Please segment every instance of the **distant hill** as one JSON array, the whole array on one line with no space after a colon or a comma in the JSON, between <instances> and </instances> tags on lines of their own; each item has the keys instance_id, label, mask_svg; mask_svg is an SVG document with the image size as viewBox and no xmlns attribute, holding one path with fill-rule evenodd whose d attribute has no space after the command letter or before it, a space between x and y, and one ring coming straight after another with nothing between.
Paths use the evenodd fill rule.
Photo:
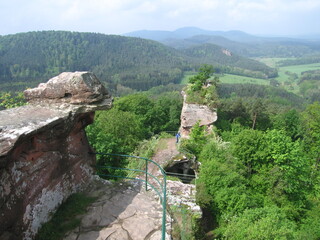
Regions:
<instances>
[{"instance_id":1,"label":"distant hill","mask_svg":"<svg viewBox=\"0 0 320 240\"><path fill-rule=\"evenodd\" d=\"M254 48L254 47L247 43L242 43L230 40L224 37L220 36L198 35L192 37L184 39L167 39L162 41L162 43L168 46L178 49L186 49L192 47L199 46L205 44L214 44L230 50L231 51L237 54L242 55L244 56L249 55L248 49L250 49Z\"/></svg>"},{"instance_id":2,"label":"distant hill","mask_svg":"<svg viewBox=\"0 0 320 240\"><path fill-rule=\"evenodd\" d=\"M84 33L60 31L42 31L0 36L0 89L22 89L26 87L32 87L64 71L92 71L113 90L118 85L140 90L146 90L152 87L172 83L179 83L185 71L192 70L204 63L213 65L220 71L235 73L240 72L247 76L257 76L263 78L274 77L274 70L261 63L232 54L228 56L223 54L224 49L215 45L196 46L190 49L178 50L159 43L155 41L137 38L93 33ZM198 51L205 53L199 55Z\"/></svg>"},{"instance_id":3,"label":"distant hill","mask_svg":"<svg viewBox=\"0 0 320 240\"><path fill-rule=\"evenodd\" d=\"M154 41L149 40L112 35L56 31L43 31L41 32L33 32L10 35L0 37L0 83L11 83L15 85L26 83L26 82L35 84L46 80L64 71L91 71L98 75L100 79L109 84L121 84L128 87L138 89L147 89L158 85L179 82L186 67L190 64L179 51Z\"/></svg>"},{"instance_id":4,"label":"distant hill","mask_svg":"<svg viewBox=\"0 0 320 240\"><path fill-rule=\"evenodd\" d=\"M191 46L199 45L209 43L215 44L228 49L240 55L251 57L299 57L318 52L320 52L320 40L310 40L299 38L277 37L264 37L251 35L240 31L210 31L192 27L188 27L170 31L138 31L125 34L127 36L132 36L159 41L167 45L178 49L187 48Z\"/></svg>"},{"instance_id":5,"label":"distant hill","mask_svg":"<svg viewBox=\"0 0 320 240\"><path fill-rule=\"evenodd\" d=\"M227 73L239 75L248 76L259 78L266 78L264 79L275 77L278 75L276 69L271 68L260 62L237 55L227 49L221 48L220 46L212 44L203 44L182 50L181 50L184 54L195 59L201 63L207 63L209 62L221 71Z\"/></svg>"},{"instance_id":6,"label":"distant hill","mask_svg":"<svg viewBox=\"0 0 320 240\"><path fill-rule=\"evenodd\" d=\"M147 30L137 31L124 34L122 35L126 36L137 37L149 39L157 41L163 41L167 39L184 39L199 35L218 36L224 37L228 39L233 41L248 42L256 41L261 38L239 31L225 31L227 32L221 31L214 31L204 30L199 28L193 27L183 27L185 28L180 28L174 31L167 31Z\"/></svg>"},{"instance_id":7,"label":"distant hill","mask_svg":"<svg viewBox=\"0 0 320 240\"><path fill-rule=\"evenodd\" d=\"M298 40L296 41L288 39L283 39L277 42L276 40L272 41L246 43L244 42L238 42L230 40L224 37L218 36L198 35L190 38L182 39L167 39L161 42L168 46L178 49L182 49L187 48L193 46L197 46L208 43L215 44L228 49L233 52L240 55L248 57L301 57L306 56L317 53L320 53L320 41L304 41Z\"/></svg>"}]
</instances>

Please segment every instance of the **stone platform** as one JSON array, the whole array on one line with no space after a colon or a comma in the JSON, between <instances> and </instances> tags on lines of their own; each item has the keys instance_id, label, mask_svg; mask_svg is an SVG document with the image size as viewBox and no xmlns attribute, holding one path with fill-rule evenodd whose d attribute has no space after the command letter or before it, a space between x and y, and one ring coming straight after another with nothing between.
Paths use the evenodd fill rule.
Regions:
<instances>
[{"instance_id":1,"label":"stone platform","mask_svg":"<svg viewBox=\"0 0 320 240\"><path fill-rule=\"evenodd\" d=\"M162 207L158 199L153 191L145 191L140 181L125 181L121 183L117 183L113 184L104 180L98 180L98 178L90 185L88 193L89 196L97 197L97 199L88 209L87 213L81 216L81 226L68 233L64 240L161 240L162 213ZM171 219L167 213L167 233L171 232ZM166 239L170 239L169 234L167 234Z\"/></svg>"}]
</instances>

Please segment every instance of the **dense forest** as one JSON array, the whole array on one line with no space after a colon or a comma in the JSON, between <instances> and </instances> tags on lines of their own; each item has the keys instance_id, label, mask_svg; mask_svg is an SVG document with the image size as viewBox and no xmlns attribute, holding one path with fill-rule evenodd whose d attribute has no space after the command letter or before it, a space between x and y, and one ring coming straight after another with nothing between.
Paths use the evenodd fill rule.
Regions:
<instances>
[{"instance_id":1,"label":"dense forest","mask_svg":"<svg viewBox=\"0 0 320 240\"><path fill-rule=\"evenodd\" d=\"M223 48L212 45L198 49L192 49L188 51L180 51L154 41L137 38L100 34L57 31L42 31L0 36L0 82L2 90L22 90L27 87L33 87L40 82L46 81L50 78L64 71L93 71L114 93L118 88L123 89L123 87L139 90L146 90L156 86L180 82L185 72L196 69L205 62L217 66L217 71L237 73L248 76L253 76L261 78L268 78L276 76L276 70L256 61L234 55L228 56L222 53ZM199 55L199 51L203 53Z\"/></svg>"},{"instance_id":2,"label":"dense forest","mask_svg":"<svg viewBox=\"0 0 320 240\"><path fill-rule=\"evenodd\" d=\"M107 83L120 84L137 89L146 89L156 85L178 82L181 78L182 72L187 65L181 54L174 50L152 41L118 36L109 36L101 34L87 33L63 32L47 31L45 32L34 32L11 35L0 37L0 75L1 83L20 83L26 86L32 82L38 83L46 80L64 71L92 71L103 81Z\"/></svg>"}]
</instances>

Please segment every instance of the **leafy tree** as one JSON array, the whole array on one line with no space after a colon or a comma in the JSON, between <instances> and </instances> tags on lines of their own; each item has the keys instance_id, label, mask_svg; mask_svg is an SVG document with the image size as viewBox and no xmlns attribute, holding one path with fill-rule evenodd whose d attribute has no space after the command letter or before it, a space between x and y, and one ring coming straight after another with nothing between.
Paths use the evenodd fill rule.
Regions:
<instances>
[{"instance_id":1,"label":"leafy tree","mask_svg":"<svg viewBox=\"0 0 320 240\"><path fill-rule=\"evenodd\" d=\"M301 221L300 230L299 230L297 235L297 239L305 239L316 240L320 239L320 212L319 199L317 199L310 210L306 212L306 217Z\"/></svg>"},{"instance_id":2,"label":"leafy tree","mask_svg":"<svg viewBox=\"0 0 320 240\"><path fill-rule=\"evenodd\" d=\"M310 209L309 195L313 190L316 183L312 182L311 173L312 168L308 157L305 155L300 141L295 141L283 130L270 130L265 132L256 130L239 128L240 131L236 132L229 139L231 144L218 144L216 140L207 138L206 143L198 157L201 162L200 175L198 183L200 191L197 196L200 206L213 211L219 226L215 231L217 237L232 239L263 239L264 234L268 240L272 235L276 239L294 239L298 230L298 221L304 218L305 214ZM274 216L276 221L281 221L284 225L279 224L279 228L268 224ZM242 224L250 226L251 231L236 231Z\"/></svg>"},{"instance_id":3,"label":"leafy tree","mask_svg":"<svg viewBox=\"0 0 320 240\"><path fill-rule=\"evenodd\" d=\"M95 118L95 122L87 127L86 130L90 144L96 152L102 153L123 154L130 154L138 144L144 137L144 129L141 121L138 116L133 113L123 111L116 109L112 109L107 111L98 112ZM97 156L97 164L101 166L124 167L127 163L126 159L121 157L98 155ZM109 174L115 175L124 174L118 170L108 169L103 171L104 174Z\"/></svg>"},{"instance_id":4,"label":"leafy tree","mask_svg":"<svg viewBox=\"0 0 320 240\"><path fill-rule=\"evenodd\" d=\"M182 100L181 95L177 92L167 93L161 95L154 100L154 106L151 111L151 124L153 133L158 133L162 131L176 131L180 126L180 118L182 106Z\"/></svg>"},{"instance_id":5,"label":"leafy tree","mask_svg":"<svg viewBox=\"0 0 320 240\"><path fill-rule=\"evenodd\" d=\"M222 147L218 147L216 143L212 141L205 145L200 155L199 160L201 163L199 180L197 184L204 184L206 191L203 190L199 196L202 196L199 201L197 200L201 207L207 207L209 203L211 208L214 211L218 222L221 223L224 219L228 219L234 215L240 213L248 208L253 207L261 206L262 202L261 196L254 194L248 187L248 181L244 176L246 171L244 167L237 164L234 158L228 148Z\"/></svg>"},{"instance_id":6,"label":"leafy tree","mask_svg":"<svg viewBox=\"0 0 320 240\"><path fill-rule=\"evenodd\" d=\"M180 124L180 116L182 104L182 98L176 93L171 93L163 94L157 98L149 96L145 93L140 93L126 96L115 100L113 108L107 111L102 111L97 113L93 124L87 127L86 131L90 142L96 152L119 154L129 154L133 152L142 140L149 138L152 135L164 130L172 130L176 131ZM124 167L128 164L127 160L121 157L107 157L103 155L98 155L97 158L100 165L116 167ZM106 171L115 175L123 174L121 171L110 170Z\"/></svg>"},{"instance_id":7,"label":"leafy tree","mask_svg":"<svg viewBox=\"0 0 320 240\"><path fill-rule=\"evenodd\" d=\"M264 156L263 157L266 145L264 136L262 132L254 130L249 129L245 129L232 139L231 149L233 156L237 158L246 168L247 176L250 177L254 173L255 173L261 169L262 165L266 164L266 160Z\"/></svg>"},{"instance_id":8,"label":"leafy tree","mask_svg":"<svg viewBox=\"0 0 320 240\"><path fill-rule=\"evenodd\" d=\"M274 206L261 208L248 209L238 216L234 216L226 226L220 229L216 230L217 233L221 233L221 237L226 239L235 240L254 240L258 239L263 240L277 239L290 240L295 239L295 235L297 230L297 224L294 222L288 219L284 211L280 208Z\"/></svg>"},{"instance_id":9,"label":"leafy tree","mask_svg":"<svg viewBox=\"0 0 320 240\"><path fill-rule=\"evenodd\" d=\"M283 131L271 130L266 133L266 146L265 151L267 160L270 165L269 177L272 188L270 189L275 200L281 194L287 196L288 200L292 202L299 208L300 206L305 207L307 194L312 190L312 185L310 173L311 173L311 168L310 161L304 153L301 145L299 141L293 142L290 137L286 135ZM273 173L277 168L279 172L279 175Z\"/></svg>"},{"instance_id":10,"label":"leafy tree","mask_svg":"<svg viewBox=\"0 0 320 240\"><path fill-rule=\"evenodd\" d=\"M315 159L317 166L320 161L320 148L319 150L320 142L320 104L319 102L315 102L307 107L306 111L304 111L302 115L303 119L304 137L305 145L307 149L310 154L314 159Z\"/></svg>"},{"instance_id":11,"label":"leafy tree","mask_svg":"<svg viewBox=\"0 0 320 240\"><path fill-rule=\"evenodd\" d=\"M281 113L275 116L272 122L274 128L280 130L284 130L287 134L287 135L291 137L294 141L302 137L301 134L302 134L301 125L301 117L299 113L296 109L292 109L284 113Z\"/></svg>"},{"instance_id":12,"label":"leafy tree","mask_svg":"<svg viewBox=\"0 0 320 240\"><path fill-rule=\"evenodd\" d=\"M320 164L320 150L319 146L320 142L320 102L315 102L307 107L307 108L302 114L302 126L304 134L303 133L304 139L304 148L307 154L312 160L312 166L313 168L311 173L312 177L314 183L318 194L320 193L320 176L319 172Z\"/></svg>"},{"instance_id":13,"label":"leafy tree","mask_svg":"<svg viewBox=\"0 0 320 240\"><path fill-rule=\"evenodd\" d=\"M131 112L139 116L145 129L146 133L146 137L159 132L164 131L175 131L179 128L180 122L180 117L182 105L182 99L180 95L176 92L166 93L159 96L155 97L146 93L140 93L126 96L119 99L114 103L114 108L124 111Z\"/></svg>"},{"instance_id":14,"label":"leafy tree","mask_svg":"<svg viewBox=\"0 0 320 240\"><path fill-rule=\"evenodd\" d=\"M204 64L204 65L200 67L198 73L194 76L189 79L189 83L193 84L192 86L192 90L195 91L196 91L200 90L203 85L205 85L206 81L211 77L214 71L213 66L211 65Z\"/></svg>"},{"instance_id":15,"label":"leafy tree","mask_svg":"<svg viewBox=\"0 0 320 240\"><path fill-rule=\"evenodd\" d=\"M0 107L4 107L5 109L17 107L22 106L26 104L26 101L24 97L23 92L19 92L15 94L8 92L1 92L0 95Z\"/></svg>"},{"instance_id":16,"label":"leafy tree","mask_svg":"<svg viewBox=\"0 0 320 240\"><path fill-rule=\"evenodd\" d=\"M218 112L218 116L219 116L217 121L215 124L221 133L222 132L227 131L231 131L231 124L234 123L238 123L242 126L249 127L250 125L250 115L244 102L242 98L238 97L233 98L220 100L219 105Z\"/></svg>"},{"instance_id":17,"label":"leafy tree","mask_svg":"<svg viewBox=\"0 0 320 240\"><path fill-rule=\"evenodd\" d=\"M208 79L209 79L213 72L213 66L205 64L201 67L200 68L198 74L190 78L189 81L190 84L187 86L186 93L187 97L186 98L186 102L189 103L199 104L206 105L210 108L215 110L218 105L218 97L217 90L216 90L219 79L219 78L215 77L213 83L213 85L209 84L206 84Z\"/></svg>"},{"instance_id":18,"label":"leafy tree","mask_svg":"<svg viewBox=\"0 0 320 240\"><path fill-rule=\"evenodd\" d=\"M249 103L249 112L251 117L252 125L252 129L257 129L255 128L259 127L259 129L267 129L269 121L268 116L266 113L266 109L265 105L261 99L259 98L253 99L254 100Z\"/></svg>"}]
</instances>

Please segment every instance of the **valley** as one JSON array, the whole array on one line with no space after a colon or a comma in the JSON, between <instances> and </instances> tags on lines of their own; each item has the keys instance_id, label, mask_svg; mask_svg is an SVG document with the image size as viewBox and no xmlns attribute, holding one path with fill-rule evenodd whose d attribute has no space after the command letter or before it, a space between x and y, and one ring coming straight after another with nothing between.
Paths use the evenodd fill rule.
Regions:
<instances>
[{"instance_id":1,"label":"valley","mask_svg":"<svg viewBox=\"0 0 320 240\"><path fill-rule=\"evenodd\" d=\"M307 97L305 93L305 89L312 87L302 83L301 79L304 72L309 71L320 70L320 63L303 64L299 65L278 66L278 62L285 60L291 60L287 58L259 58L257 60L270 66L277 69L278 75L277 77L268 79L264 79L251 77L225 73L223 74L215 74L219 79L222 84L250 84L270 86L278 87L303 97ZM181 81L181 84L187 84L190 77L196 74L196 72L186 72L186 73ZM310 84L315 87L315 82L314 84ZM317 85L315 89L318 89ZM296 58L293 59L296 60Z\"/></svg>"}]
</instances>

